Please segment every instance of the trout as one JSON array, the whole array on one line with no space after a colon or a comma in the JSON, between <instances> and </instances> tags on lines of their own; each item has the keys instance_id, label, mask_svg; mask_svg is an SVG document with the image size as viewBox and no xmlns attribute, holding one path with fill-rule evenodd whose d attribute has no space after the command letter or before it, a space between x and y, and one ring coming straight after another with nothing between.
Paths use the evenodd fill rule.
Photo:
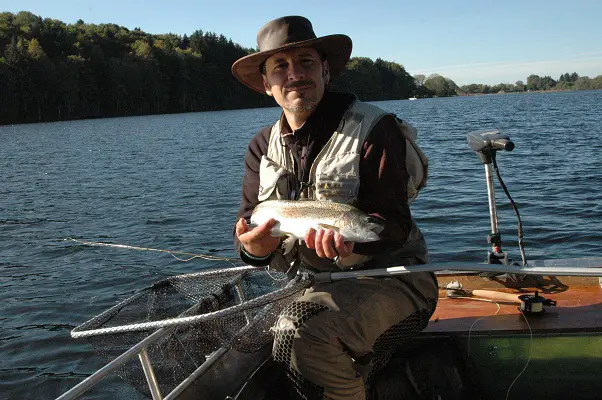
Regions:
<instances>
[{"instance_id":1,"label":"trout","mask_svg":"<svg viewBox=\"0 0 602 400\"><path fill-rule=\"evenodd\" d=\"M330 229L342 235L345 241L354 242L368 242L380 240L380 234L384 227L383 222L380 218L372 216L350 205L327 201L302 200L298 201L280 200L269 200L261 203L255 207L251 217L251 225L258 226L273 217L277 222L271 230L272 237L287 236L283 246L285 254L289 252L297 240L303 240L306 234L310 228L319 229Z\"/></svg>"}]
</instances>

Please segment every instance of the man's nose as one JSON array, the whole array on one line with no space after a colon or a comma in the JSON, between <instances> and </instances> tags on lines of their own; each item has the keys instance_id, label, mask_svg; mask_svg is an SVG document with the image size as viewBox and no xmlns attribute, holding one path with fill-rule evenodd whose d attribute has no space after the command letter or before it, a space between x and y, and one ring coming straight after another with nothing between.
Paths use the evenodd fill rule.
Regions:
<instances>
[{"instance_id":1,"label":"man's nose","mask_svg":"<svg viewBox=\"0 0 602 400\"><path fill-rule=\"evenodd\" d=\"M288 76L289 80L295 81L303 79L305 76L305 71L303 67L302 67L300 63L292 62L289 63L288 72Z\"/></svg>"}]
</instances>

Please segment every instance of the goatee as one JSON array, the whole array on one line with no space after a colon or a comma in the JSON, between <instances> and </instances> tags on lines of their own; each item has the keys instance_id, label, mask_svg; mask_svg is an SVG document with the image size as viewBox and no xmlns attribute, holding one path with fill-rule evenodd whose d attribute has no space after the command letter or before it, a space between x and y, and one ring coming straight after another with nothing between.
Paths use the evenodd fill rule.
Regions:
<instances>
[{"instance_id":1,"label":"goatee","mask_svg":"<svg viewBox=\"0 0 602 400\"><path fill-rule=\"evenodd\" d=\"M290 112L294 114L301 113L305 113L313 110L316 106L318 102L314 96L309 98L305 98L299 99L295 102L287 101L285 105L285 109Z\"/></svg>"}]
</instances>

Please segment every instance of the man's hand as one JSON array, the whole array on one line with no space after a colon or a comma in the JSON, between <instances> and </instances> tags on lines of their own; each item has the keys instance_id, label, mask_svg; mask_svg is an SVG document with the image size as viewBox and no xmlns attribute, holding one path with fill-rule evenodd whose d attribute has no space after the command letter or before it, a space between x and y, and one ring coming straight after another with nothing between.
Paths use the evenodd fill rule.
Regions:
<instances>
[{"instance_id":1,"label":"man's hand","mask_svg":"<svg viewBox=\"0 0 602 400\"><path fill-rule=\"evenodd\" d=\"M305 242L308 248L315 249L316 253L319 257L324 257L332 259L338 256L342 258L348 257L352 252L354 246L354 242L345 242L343 237L339 233L329 229L320 229L316 230L311 227L305 235Z\"/></svg>"},{"instance_id":2,"label":"man's hand","mask_svg":"<svg viewBox=\"0 0 602 400\"><path fill-rule=\"evenodd\" d=\"M278 222L274 219L271 219L253 229L250 229L245 219L241 217L236 225L236 235L241 244L249 255L260 257L266 257L276 249L280 242L280 238L271 236L271 228Z\"/></svg>"}]
</instances>

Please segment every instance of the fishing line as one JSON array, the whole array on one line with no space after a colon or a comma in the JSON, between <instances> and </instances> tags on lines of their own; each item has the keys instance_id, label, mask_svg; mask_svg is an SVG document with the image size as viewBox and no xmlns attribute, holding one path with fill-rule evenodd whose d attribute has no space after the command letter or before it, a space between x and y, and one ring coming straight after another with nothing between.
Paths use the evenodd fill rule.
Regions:
<instances>
[{"instance_id":1,"label":"fishing line","mask_svg":"<svg viewBox=\"0 0 602 400\"><path fill-rule=\"evenodd\" d=\"M283 278L278 278L271 273L268 266L265 271L270 278L275 281L286 281L290 280L286 274ZM289 270L290 272L290 267ZM288 271L287 272L288 274Z\"/></svg>"},{"instance_id":2,"label":"fishing line","mask_svg":"<svg viewBox=\"0 0 602 400\"><path fill-rule=\"evenodd\" d=\"M530 362L532 355L533 333L529 323L525 315L521 309L519 307L519 310L525 321L529 329L530 334L530 338L529 355L527 361L524 366L520 373L518 375L513 381L508 389L505 400L508 400L509 395L512 388L515 383L524 372L527 368Z\"/></svg>"},{"instance_id":3,"label":"fishing line","mask_svg":"<svg viewBox=\"0 0 602 400\"><path fill-rule=\"evenodd\" d=\"M494 316L498 315L501 309L500 304L492 300L472 297L464 296L459 296L457 297L449 297L439 298L439 300L446 299L465 299L479 301L488 302L496 304L497 308L496 312L492 315L483 316L475 320L471 325L469 329L468 335L467 348L467 356L470 356L470 346L471 334L472 330L476 323L482 319L490 316Z\"/></svg>"},{"instance_id":4,"label":"fishing line","mask_svg":"<svg viewBox=\"0 0 602 400\"><path fill-rule=\"evenodd\" d=\"M469 329L468 335L467 350L467 356L470 356L470 349L471 333L473 328L476 324L479 321L489 316L482 316L474 321L471 325ZM493 315L494 316L498 315L501 309L500 304L492 300L477 298L475 298L467 297L467 299L479 301L481 301L493 303L497 306L497 310L496 311Z\"/></svg>"},{"instance_id":5,"label":"fishing line","mask_svg":"<svg viewBox=\"0 0 602 400\"><path fill-rule=\"evenodd\" d=\"M508 388L505 400L508 400L510 392L512 388L516 382L522 375L525 371L530 363L532 356L533 334L532 330L528 321L523 311L520 308L518 309L526 323L529 330L530 335L529 350L529 355L525 364L523 368L520 372L512 382ZM501 309L500 305L496 302L491 300L471 297L446 297L442 298L439 298L439 300L448 299L464 299L480 301L489 302L496 304L497 310L493 316L498 315ZM467 352L467 356L470 356L470 348L471 332L475 324L480 320L489 316L482 316L473 322L469 330L468 335Z\"/></svg>"},{"instance_id":6,"label":"fishing line","mask_svg":"<svg viewBox=\"0 0 602 400\"><path fill-rule=\"evenodd\" d=\"M69 241L73 241L84 245L109 247L143 251L163 252L171 255L179 261L186 262L199 258L200 259L220 261L227 261L234 265L231 261L238 261L241 259L200 254L185 252L153 248L111 243L80 240L69 237L62 240ZM190 256L185 259L177 256L178 255Z\"/></svg>"}]
</instances>

